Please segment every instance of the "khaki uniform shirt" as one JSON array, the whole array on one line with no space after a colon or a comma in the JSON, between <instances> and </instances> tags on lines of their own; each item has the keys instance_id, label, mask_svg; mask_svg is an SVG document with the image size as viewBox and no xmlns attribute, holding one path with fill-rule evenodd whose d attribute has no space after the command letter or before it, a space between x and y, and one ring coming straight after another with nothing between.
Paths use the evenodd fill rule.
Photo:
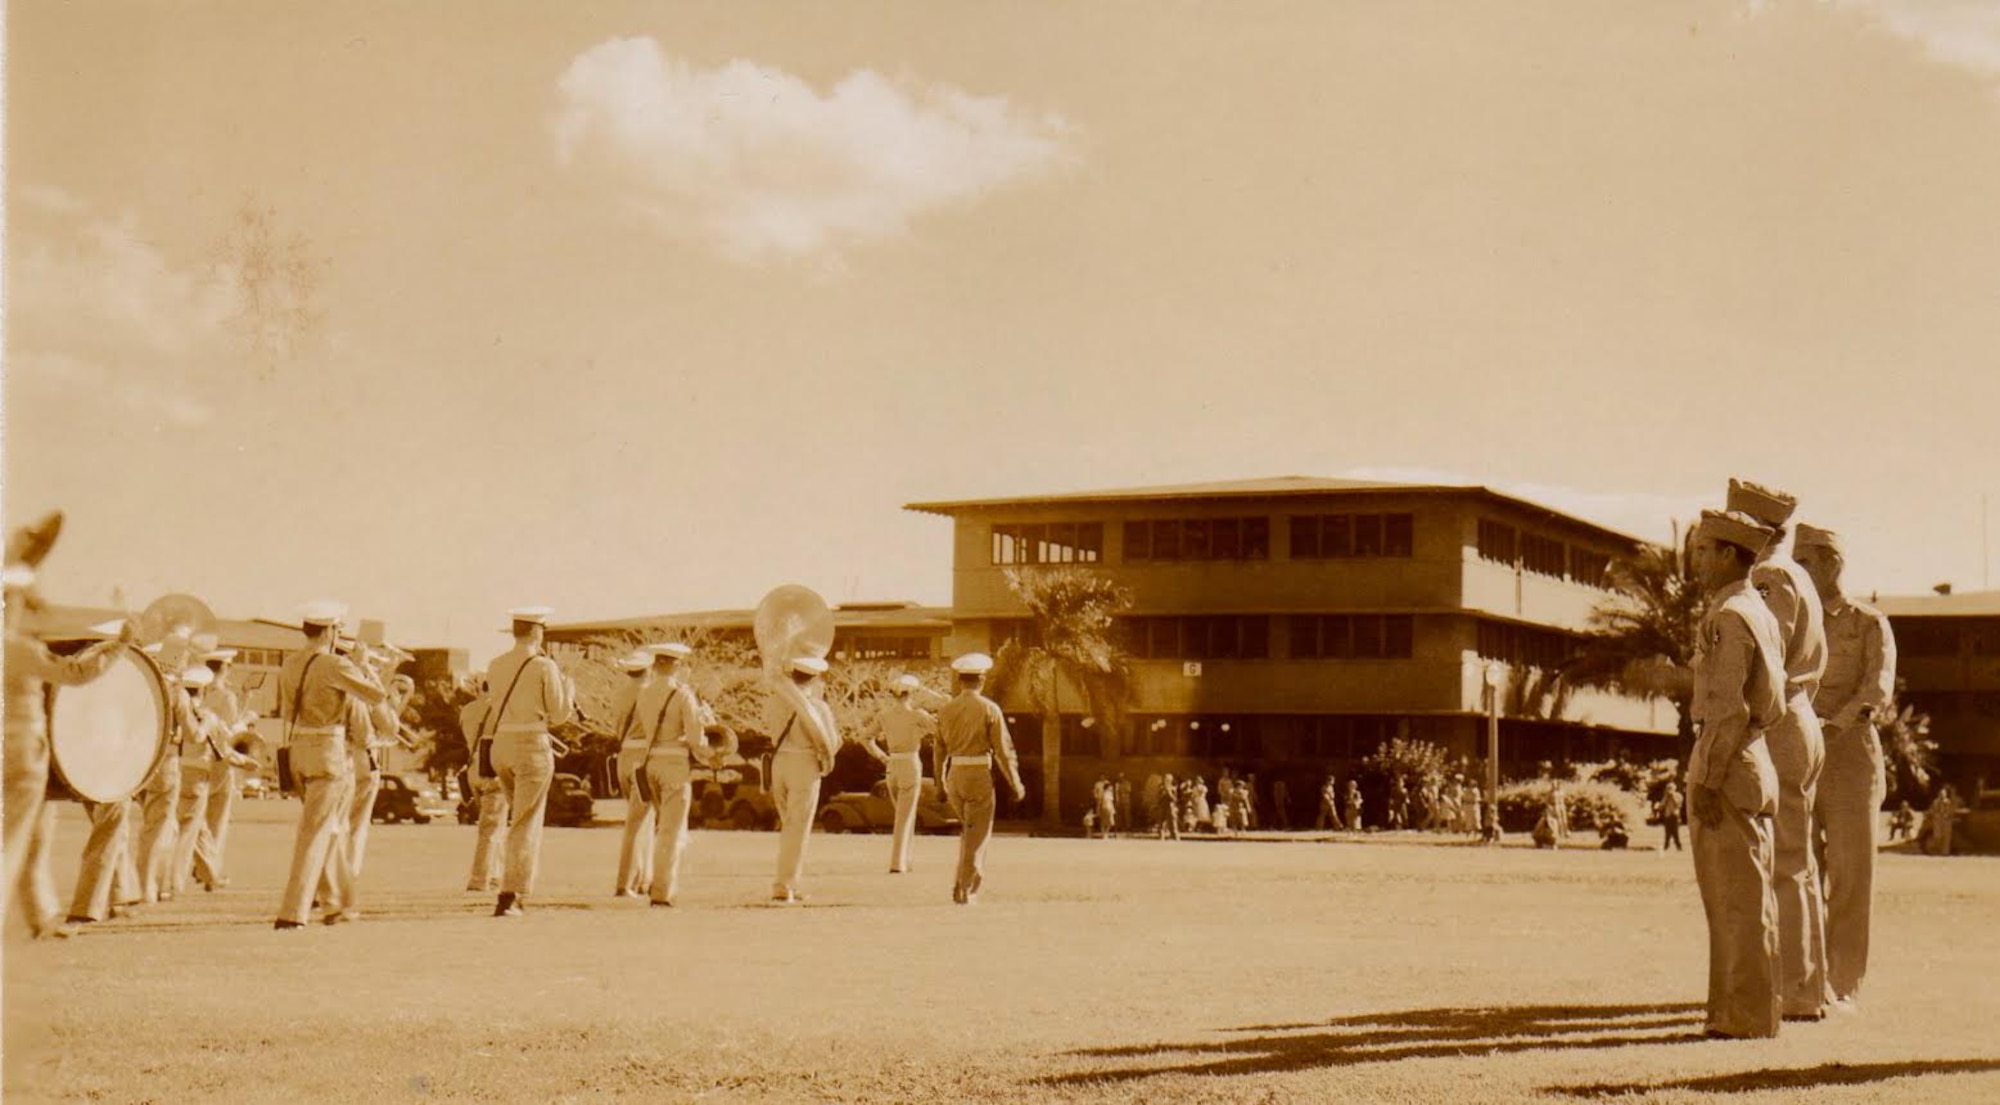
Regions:
<instances>
[{"instance_id":1,"label":"khaki uniform shirt","mask_svg":"<svg viewBox=\"0 0 2000 1105\"><path fill-rule=\"evenodd\" d=\"M1694 688L1692 712L1701 729L1689 764L1688 779L1695 784L1720 790L1748 745L1784 715L1785 670L1781 665L1783 650L1777 621L1755 591L1740 580L1716 592L1699 629L1693 666Z\"/></svg>"},{"instance_id":2,"label":"khaki uniform shirt","mask_svg":"<svg viewBox=\"0 0 2000 1105\"><path fill-rule=\"evenodd\" d=\"M302 729L328 729L349 724L348 704L350 695L367 703L379 702L387 693L362 668L345 658L324 650L307 650L290 654L282 665L279 676L279 718L289 726L294 724L294 711L296 707L296 727Z\"/></svg>"},{"instance_id":3,"label":"khaki uniform shirt","mask_svg":"<svg viewBox=\"0 0 2000 1105\"><path fill-rule=\"evenodd\" d=\"M675 750L690 751L702 747L703 731L696 694L677 680L656 678L641 689L635 701L634 720L629 737L642 738L651 755Z\"/></svg>"},{"instance_id":4,"label":"khaki uniform shirt","mask_svg":"<svg viewBox=\"0 0 2000 1105\"><path fill-rule=\"evenodd\" d=\"M1886 712L1893 698L1897 653L1890 621L1875 608L1839 596L1824 608L1829 662L1814 700L1815 710L1829 729L1848 729L1860 723L1864 716Z\"/></svg>"},{"instance_id":5,"label":"khaki uniform shirt","mask_svg":"<svg viewBox=\"0 0 2000 1105\"><path fill-rule=\"evenodd\" d=\"M1018 762L1004 714L998 704L975 691L963 690L941 709L937 717L938 739L946 758L991 755L1011 784L1019 786Z\"/></svg>"},{"instance_id":6,"label":"khaki uniform shirt","mask_svg":"<svg viewBox=\"0 0 2000 1105\"><path fill-rule=\"evenodd\" d=\"M1827 644L1822 606L1815 585L1802 567L1788 555L1777 554L1752 566L1750 580L1777 622L1784 651L1780 662L1788 679L1783 695L1802 689L1811 695L1824 672L1827 662Z\"/></svg>"},{"instance_id":7,"label":"khaki uniform shirt","mask_svg":"<svg viewBox=\"0 0 2000 1105\"><path fill-rule=\"evenodd\" d=\"M24 634L8 633L5 638L4 731L8 746L40 744L48 739L44 697L47 684L79 685L98 678L116 660L122 647L117 641L100 642L70 657L57 657L42 642Z\"/></svg>"},{"instance_id":8,"label":"khaki uniform shirt","mask_svg":"<svg viewBox=\"0 0 2000 1105\"><path fill-rule=\"evenodd\" d=\"M646 742L644 734L636 724L635 708L639 692L653 681L649 672L637 677L628 676L614 688L609 700L610 720L614 737L620 741L621 746L645 747Z\"/></svg>"},{"instance_id":9,"label":"khaki uniform shirt","mask_svg":"<svg viewBox=\"0 0 2000 1105\"><path fill-rule=\"evenodd\" d=\"M497 710L504 710L504 714L487 720L486 731L543 732L572 717L575 708L567 684L554 660L538 652L532 652L518 646L492 661L487 674L487 685Z\"/></svg>"},{"instance_id":10,"label":"khaki uniform shirt","mask_svg":"<svg viewBox=\"0 0 2000 1105\"><path fill-rule=\"evenodd\" d=\"M879 710L873 719L876 727L881 733L886 751L890 756L919 754L923 743L937 732L937 720L929 712L905 703L893 703Z\"/></svg>"}]
</instances>

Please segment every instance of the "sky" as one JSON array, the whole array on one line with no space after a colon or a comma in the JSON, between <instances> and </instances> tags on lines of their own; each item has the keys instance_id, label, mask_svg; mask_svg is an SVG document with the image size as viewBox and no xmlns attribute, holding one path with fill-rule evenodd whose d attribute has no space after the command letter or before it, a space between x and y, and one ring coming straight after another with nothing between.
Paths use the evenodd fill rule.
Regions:
<instances>
[{"instance_id":1,"label":"sky","mask_svg":"<svg viewBox=\"0 0 2000 1105\"><path fill-rule=\"evenodd\" d=\"M69 522L43 577L53 599L94 604L190 591L227 617L289 617L308 599L337 596L402 642L497 652L506 608L547 603L561 621L752 605L773 585L803 582L831 600L950 601L950 522L901 510L904 503L1288 474L1484 484L1660 539L1742 476L1797 493L1801 517L1847 535L1850 590L1906 593L1990 583L1982 516L2000 508L2000 84L2000 4L1944 0L1584 5L1569 3L580 3L204 3L13 4L6 24L4 509L10 525L60 506Z\"/></svg>"}]
</instances>

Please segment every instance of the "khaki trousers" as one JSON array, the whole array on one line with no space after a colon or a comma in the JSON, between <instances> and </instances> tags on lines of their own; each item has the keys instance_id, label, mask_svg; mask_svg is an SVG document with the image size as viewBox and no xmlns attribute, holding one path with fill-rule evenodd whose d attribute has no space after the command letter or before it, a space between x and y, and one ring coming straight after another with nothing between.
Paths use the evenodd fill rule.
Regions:
<instances>
[{"instance_id":1,"label":"khaki trousers","mask_svg":"<svg viewBox=\"0 0 2000 1105\"><path fill-rule=\"evenodd\" d=\"M354 783L341 816L343 822L342 847L346 856L346 869L352 892L357 893L365 858L366 845L372 821L372 809L381 785L381 772L370 769L368 753L349 751ZM323 874L319 887L319 900L330 901L334 890L330 873ZM349 905L353 904L350 892Z\"/></svg>"},{"instance_id":2,"label":"khaki trousers","mask_svg":"<svg viewBox=\"0 0 2000 1105\"><path fill-rule=\"evenodd\" d=\"M44 738L20 739L10 732L5 738L4 763L4 845L5 883L0 888L0 916L4 916L7 895L20 889L22 912L32 931L39 934L61 923L60 908L49 863L55 820L53 806L45 800L50 766L48 744Z\"/></svg>"},{"instance_id":3,"label":"khaki trousers","mask_svg":"<svg viewBox=\"0 0 2000 1105\"><path fill-rule=\"evenodd\" d=\"M509 819L509 796L497 779L483 779L472 782L473 793L477 796L479 815L477 823L475 849L467 885L467 890L482 891L496 889L501 875L502 849L499 838Z\"/></svg>"},{"instance_id":4,"label":"khaki trousers","mask_svg":"<svg viewBox=\"0 0 2000 1105\"><path fill-rule=\"evenodd\" d=\"M799 895L807 844L817 806L822 779L817 758L810 750L784 748L773 757L771 794L780 819L780 837L773 897Z\"/></svg>"},{"instance_id":5,"label":"khaki trousers","mask_svg":"<svg viewBox=\"0 0 2000 1105\"><path fill-rule=\"evenodd\" d=\"M892 842L889 870L893 872L907 872L910 868L910 859L917 822L917 810L921 789L921 764L914 753L890 756L887 766L889 792L894 806Z\"/></svg>"},{"instance_id":6,"label":"khaki trousers","mask_svg":"<svg viewBox=\"0 0 2000 1105\"><path fill-rule=\"evenodd\" d=\"M171 874L178 833L177 809L180 790L181 763L176 750L171 749L141 790L141 824L137 858L140 874L142 901L156 902L172 895Z\"/></svg>"},{"instance_id":7,"label":"khaki trousers","mask_svg":"<svg viewBox=\"0 0 2000 1105\"><path fill-rule=\"evenodd\" d=\"M993 827L996 804L991 768L984 764L951 766L945 785L946 795L962 824L959 854L953 892L955 901L969 901L977 895L983 882L983 867L985 851Z\"/></svg>"},{"instance_id":8,"label":"khaki trousers","mask_svg":"<svg viewBox=\"0 0 2000 1105\"><path fill-rule=\"evenodd\" d=\"M221 884L225 878L224 855L235 802L241 785L241 770L221 759L210 763L210 783L205 818L208 846L205 872L198 866L195 874L205 877L211 885ZM198 852L197 864L204 862Z\"/></svg>"},{"instance_id":9,"label":"khaki trousers","mask_svg":"<svg viewBox=\"0 0 2000 1105\"><path fill-rule=\"evenodd\" d=\"M1835 999L1857 997L1866 971L1872 913L1872 885L1879 834L1879 810L1886 796L1885 763L1877 731L1865 723L1845 729L1825 731L1826 757L1813 809L1823 851L1820 866L1824 876L1826 909L1825 938L1828 983Z\"/></svg>"},{"instance_id":10,"label":"khaki trousers","mask_svg":"<svg viewBox=\"0 0 2000 1105\"><path fill-rule=\"evenodd\" d=\"M295 841L294 853L278 916L281 921L304 923L309 920L315 889L323 886L319 895L327 913L340 912L352 906L353 886L345 843L346 815L354 784L352 763L340 733L295 735L290 746L293 775L303 794L303 806Z\"/></svg>"},{"instance_id":11,"label":"khaki trousers","mask_svg":"<svg viewBox=\"0 0 2000 1105\"><path fill-rule=\"evenodd\" d=\"M654 806L641 797L637 774L646 768L646 748L621 748L616 761L620 788L627 801L627 809L620 850L616 890L635 894L648 892L654 878Z\"/></svg>"},{"instance_id":12,"label":"khaki trousers","mask_svg":"<svg viewBox=\"0 0 2000 1105\"><path fill-rule=\"evenodd\" d=\"M213 869L208 859L211 849L207 835L206 808L209 794L210 778L207 763L184 763L181 769L181 778L176 812L176 845L173 852L168 886L177 897L184 889L190 872L196 870L198 862L203 873Z\"/></svg>"},{"instance_id":13,"label":"khaki trousers","mask_svg":"<svg viewBox=\"0 0 2000 1105\"><path fill-rule=\"evenodd\" d=\"M500 732L493 740L492 759L502 792L507 793L510 819L500 891L525 897L531 892L537 875L544 816L554 770L553 750L547 732Z\"/></svg>"},{"instance_id":14,"label":"khaki trousers","mask_svg":"<svg viewBox=\"0 0 2000 1105\"><path fill-rule=\"evenodd\" d=\"M110 905L136 897L136 887L122 885L128 864L124 862L129 843L130 802L122 800L108 803L83 803L92 826L83 851L69 917L101 921L108 917Z\"/></svg>"},{"instance_id":15,"label":"khaki trousers","mask_svg":"<svg viewBox=\"0 0 2000 1105\"><path fill-rule=\"evenodd\" d=\"M1691 825L1692 856L1709 932L1709 969L1706 1029L1736 1037L1775 1037L1779 1030L1777 906L1772 885L1773 849L1769 819L1750 815L1725 798L1723 823L1711 830L1697 821Z\"/></svg>"},{"instance_id":16,"label":"khaki trousers","mask_svg":"<svg viewBox=\"0 0 2000 1105\"><path fill-rule=\"evenodd\" d=\"M1778 904L1780 962L1779 991L1784 1015L1817 1015L1824 1011L1827 995L1824 907L1813 844L1813 804L1825 757L1824 737L1808 696L1801 690L1789 698L1785 717L1767 732L1766 739L1779 782L1777 816L1774 828L1774 886Z\"/></svg>"},{"instance_id":17,"label":"khaki trousers","mask_svg":"<svg viewBox=\"0 0 2000 1105\"><path fill-rule=\"evenodd\" d=\"M649 756L644 765L653 793L651 816L657 826L650 859L645 865L648 871L647 888L651 901L671 903L677 899L681 864L688 840L688 820L691 797L691 767L687 755L668 752Z\"/></svg>"}]
</instances>

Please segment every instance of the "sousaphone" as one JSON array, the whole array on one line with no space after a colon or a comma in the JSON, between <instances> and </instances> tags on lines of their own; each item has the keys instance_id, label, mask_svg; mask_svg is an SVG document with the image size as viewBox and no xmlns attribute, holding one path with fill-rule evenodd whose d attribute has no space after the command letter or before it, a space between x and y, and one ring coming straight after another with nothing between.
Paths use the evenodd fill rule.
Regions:
<instances>
[{"instance_id":1,"label":"sousaphone","mask_svg":"<svg viewBox=\"0 0 2000 1105\"><path fill-rule=\"evenodd\" d=\"M158 644L157 660L164 672L174 676L197 661L201 654L214 648L218 640L218 620L207 605L192 595L174 593L157 599L139 614L134 623L134 639L141 649Z\"/></svg>"},{"instance_id":2,"label":"sousaphone","mask_svg":"<svg viewBox=\"0 0 2000 1105\"><path fill-rule=\"evenodd\" d=\"M777 676L795 659L806 656L823 659L831 652L835 630L833 612L817 593L801 585L787 584L775 588L765 596L756 609L753 620L753 633L766 675Z\"/></svg>"}]
</instances>

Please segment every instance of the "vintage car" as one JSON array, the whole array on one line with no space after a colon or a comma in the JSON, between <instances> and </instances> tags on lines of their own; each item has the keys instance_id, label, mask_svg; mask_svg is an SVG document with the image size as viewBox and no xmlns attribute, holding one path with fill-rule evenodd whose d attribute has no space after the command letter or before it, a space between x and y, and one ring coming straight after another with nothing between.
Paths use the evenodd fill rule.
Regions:
<instances>
[{"instance_id":1,"label":"vintage car","mask_svg":"<svg viewBox=\"0 0 2000 1105\"><path fill-rule=\"evenodd\" d=\"M817 818L819 827L826 832L887 832L893 828L894 807L889 792L887 779L875 783L868 792L845 792L834 796L825 803ZM917 831L924 833L953 833L959 830L960 822L944 799L936 780L926 778L922 782L917 805Z\"/></svg>"},{"instance_id":2,"label":"vintage car","mask_svg":"<svg viewBox=\"0 0 2000 1105\"><path fill-rule=\"evenodd\" d=\"M759 765L747 762L734 762L713 769L698 767L693 771L691 780L690 825L713 829L759 830L776 828L777 814L775 804L763 784L763 775Z\"/></svg>"},{"instance_id":3,"label":"vintage car","mask_svg":"<svg viewBox=\"0 0 2000 1105\"><path fill-rule=\"evenodd\" d=\"M420 824L428 823L432 818L453 815L453 808L439 793L429 780L418 774L384 774L381 779L371 813L371 820L388 823L409 822Z\"/></svg>"},{"instance_id":4,"label":"vintage car","mask_svg":"<svg viewBox=\"0 0 2000 1105\"><path fill-rule=\"evenodd\" d=\"M543 818L544 825L577 826L590 824L594 818L594 799L587 784L581 777L571 774L557 774L552 778ZM476 824L479 818L478 797L468 791L458 802L456 808L457 820L462 824Z\"/></svg>"}]
</instances>

